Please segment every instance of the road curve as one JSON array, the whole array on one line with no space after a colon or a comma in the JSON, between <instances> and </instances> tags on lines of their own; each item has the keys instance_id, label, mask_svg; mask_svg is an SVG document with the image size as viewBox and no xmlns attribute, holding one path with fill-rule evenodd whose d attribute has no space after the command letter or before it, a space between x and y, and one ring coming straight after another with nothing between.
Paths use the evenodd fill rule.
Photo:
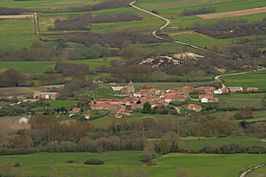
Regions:
<instances>
[{"instance_id":1,"label":"road curve","mask_svg":"<svg viewBox=\"0 0 266 177\"><path fill-rule=\"evenodd\" d=\"M139 7L135 5L136 1L134 1L129 4L131 7L143 12L151 15L160 19L164 21L164 24L158 29L153 31L152 34L155 38L162 40L166 40L169 41L169 39L159 36L158 32L161 30L165 29L171 22L170 20L166 18L154 13ZM170 41L172 42L189 47L200 50L211 52L217 54L218 54L218 53L202 48L194 45L183 42L176 40L171 41L173 40ZM219 55L221 55L220 53Z\"/></svg>"},{"instance_id":2,"label":"road curve","mask_svg":"<svg viewBox=\"0 0 266 177\"><path fill-rule=\"evenodd\" d=\"M239 177L245 177L251 172L255 170L264 166L265 166L264 162L263 164L258 165L247 170L242 173L241 174Z\"/></svg>"}]
</instances>

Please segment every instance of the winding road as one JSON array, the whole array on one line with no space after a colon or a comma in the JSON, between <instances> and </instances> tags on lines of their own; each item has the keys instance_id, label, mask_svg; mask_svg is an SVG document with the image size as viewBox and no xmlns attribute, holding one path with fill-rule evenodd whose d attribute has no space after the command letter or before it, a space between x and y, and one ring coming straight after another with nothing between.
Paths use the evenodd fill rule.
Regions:
<instances>
[{"instance_id":1,"label":"winding road","mask_svg":"<svg viewBox=\"0 0 266 177\"><path fill-rule=\"evenodd\" d=\"M176 40L170 40L170 39L159 36L158 32L161 30L166 29L164 28L168 27L171 22L170 20L166 18L154 13L144 9L135 5L137 1L134 1L129 4L131 7L143 12L151 15L164 21L164 23L163 25L159 27L159 29L153 31L152 34L155 38L162 40L170 41L175 43L189 47L196 49L213 53L217 55L223 56L226 57L226 56L219 53L213 52L215 51L208 50L204 48L199 47L191 44Z\"/></svg>"}]
</instances>

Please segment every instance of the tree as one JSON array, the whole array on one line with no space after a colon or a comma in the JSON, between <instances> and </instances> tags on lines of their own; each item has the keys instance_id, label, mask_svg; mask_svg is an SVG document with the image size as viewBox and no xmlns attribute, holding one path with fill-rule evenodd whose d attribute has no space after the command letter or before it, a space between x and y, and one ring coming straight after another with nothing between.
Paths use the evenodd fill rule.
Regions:
<instances>
[{"instance_id":1,"label":"tree","mask_svg":"<svg viewBox=\"0 0 266 177\"><path fill-rule=\"evenodd\" d=\"M154 145L151 141L147 140L146 140L144 144L144 162L149 162L153 159L155 158L155 152L154 148L155 149Z\"/></svg>"},{"instance_id":2,"label":"tree","mask_svg":"<svg viewBox=\"0 0 266 177\"><path fill-rule=\"evenodd\" d=\"M145 102L143 106L143 108L142 112L145 113L151 113L152 109L151 108L151 104L149 102Z\"/></svg>"},{"instance_id":3,"label":"tree","mask_svg":"<svg viewBox=\"0 0 266 177\"><path fill-rule=\"evenodd\" d=\"M162 137L161 141L160 142L160 149L162 154L166 154L170 152L177 152L179 144L178 139L178 137L176 133L174 132L169 132L169 133Z\"/></svg>"},{"instance_id":4,"label":"tree","mask_svg":"<svg viewBox=\"0 0 266 177\"><path fill-rule=\"evenodd\" d=\"M121 53L121 56L124 60L133 61L136 59L140 56L141 56L142 53L144 53L144 50L136 46L131 46L133 45L129 46L123 49Z\"/></svg>"},{"instance_id":5,"label":"tree","mask_svg":"<svg viewBox=\"0 0 266 177\"><path fill-rule=\"evenodd\" d=\"M15 87L20 86L24 81L25 77L21 73L16 70L12 68L6 70L1 74L1 78L2 84L0 84L4 86Z\"/></svg>"}]
</instances>

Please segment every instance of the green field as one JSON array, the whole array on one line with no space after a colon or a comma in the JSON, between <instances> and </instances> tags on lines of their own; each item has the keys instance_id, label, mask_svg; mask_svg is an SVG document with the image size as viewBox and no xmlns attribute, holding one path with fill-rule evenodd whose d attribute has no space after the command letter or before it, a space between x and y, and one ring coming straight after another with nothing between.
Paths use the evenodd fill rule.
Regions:
<instances>
[{"instance_id":1,"label":"green field","mask_svg":"<svg viewBox=\"0 0 266 177\"><path fill-rule=\"evenodd\" d=\"M225 82L226 85L231 86L248 87L257 87L261 89L266 89L266 70L262 70L262 71L253 72L246 74L235 75L227 76L222 77L222 78Z\"/></svg>"},{"instance_id":2,"label":"green field","mask_svg":"<svg viewBox=\"0 0 266 177\"><path fill-rule=\"evenodd\" d=\"M0 48L5 48L3 49L9 50L20 49L26 47L30 47L33 42L38 40L34 32L34 24L32 20L30 19L9 19L7 20L0 20Z\"/></svg>"},{"instance_id":3,"label":"green field","mask_svg":"<svg viewBox=\"0 0 266 177\"><path fill-rule=\"evenodd\" d=\"M45 104L49 104L49 107L53 109L64 107L66 108L70 108L76 105L78 101L76 100L48 100L44 101Z\"/></svg>"},{"instance_id":4,"label":"green field","mask_svg":"<svg viewBox=\"0 0 266 177\"><path fill-rule=\"evenodd\" d=\"M57 1L51 0L41 0L27 1L29 0L23 1L15 1L5 0L1 0L0 3L1 6L4 7L15 7L20 8L23 6L24 8L33 9L46 9L63 8L74 7L78 7L86 5L92 5L101 2L101 0L86 0L88 1L78 0L75 1L71 0L55 0Z\"/></svg>"},{"instance_id":5,"label":"green field","mask_svg":"<svg viewBox=\"0 0 266 177\"><path fill-rule=\"evenodd\" d=\"M12 68L16 69L21 72L34 74L35 73L42 73L49 70L49 69L55 65L56 61L23 61L19 62L15 61L12 61L8 62L0 62L0 70L4 70L8 68ZM108 58L91 59L81 60L71 60L65 61L69 63L80 64L87 64L92 69L96 69L100 67L108 65L111 61L115 60L119 60L119 58L115 57L112 57Z\"/></svg>"},{"instance_id":6,"label":"green field","mask_svg":"<svg viewBox=\"0 0 266 177\"><path fill-rule=\"evenodd\" d=\"M157 10L159 14L171 20L170 26L165 29L165 34L167 34L174 39L202 47L208 47L214 45L229 45L240 40L242 38L230 39L216 39L211 37L193 33L191 34L180 34L178 30L183 30L199 24L215 23L220 20L215 19L209 20L205 20L195 16L187 16L183 17L178 15L185 9L195 9L208 6L215 7L217 12L222 12L260 7L266 6L266 2L263 0L257 0L251 3L250 0L224 0L226 1L219 0L211 2L207 0L180 0L178 3L174 0L168 0L164 1L160 0L138 0L137 5L148 10ZM32 20L28 19L19 19L15 20L1 20L0 23L1 26L0 31L0 48L13 48L20 49L24 47L28 47L37 39L35 34ZM161 25L163 22L156 18L132 8L128 7L124 7L122 8L117 8L91 11L92 15L103 14L110 14L126 12L135 13L145 18L143 20L127 22L104 23L91 24L91 31L96 32L100 32L126 30L137 30L149 32ZM74 2L70 0L62 0L54 1L50 0L34 1L14 1L2 0L0 2L0 6L5 7L22 7L33 9L42 9L42 10L62 8L77 7L96 4L102 2L101 0L93 1L95 0L83 1L79 0ZM49 27L53 26L55 19L60 18L65 18L74 15L79 15L85 12L67 12L63 13L39 13L40 25L40 29L42 33L54 33L50 31L48 32ZM266 17L266 13L259 13L261 14L244 15L246 16L227 18L225 19L245 19L249 21L260 20Z\"/></svg>"},{"instance_id":7,"label":"green field","mask_svg":"<svg viewBox=\"0 0 266 177\"><path fill-rule=\"evenodd\" d=\"M264 93L257 93L243 94L239 93L241 94L237 94L223 95L217 97L220 99L220 103L221 107L232 107L241 108L248 107L259 108L261 107L262 99L266 94Z\"/></svg>"},{"instance_id":8,"label":"green field","mask_svg":"<svg viewBox=\"0 0 266 177\"><path fill-rule=\"evenodd\" d=\"M83 163L86 159L90 159L94 158L104 160L106 164L95 167L100 174L107 177L114 177L115 171L120 168L126 168L130 170L142 169L148 172L151 177L175 177L177 172L183 170L187 171L190 177L195 177L201 175L207 174L213 177L234 177L239 175L240 170L265 161L266 155L237 154L233 155L197 154L170 154L162 156L158 156L155 161L157 165L153 166L145 166L142 161L142 152L130 151L128 152L116 152L94 153L39 153L24 155L1 156L0 160L0 164L3 169L8 166L13 170L20 174L32 176L51 175L59 175L77 176L77 172L80 177L90 176L89 174L90 166L84 165ZM10 167L15 163L20 163L22 167ZM77 163L68 164L65 162L69 160L73 160Z\"/></svg>"}]
</instances>

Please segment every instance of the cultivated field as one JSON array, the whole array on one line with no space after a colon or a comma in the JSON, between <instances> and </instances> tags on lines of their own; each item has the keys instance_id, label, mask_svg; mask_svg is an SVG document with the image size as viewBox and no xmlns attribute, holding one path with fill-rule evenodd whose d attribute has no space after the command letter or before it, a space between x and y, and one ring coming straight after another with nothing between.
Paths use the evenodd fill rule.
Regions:
<instances>
[{"instance_id":1,"label":"cultivated field","mask_svg":"<svg viewBox=\"0 0 266 177\"><path fill-rule=\"evenodd\" d=\"M265 13L266 11L266 7L262 7L260 8L248 9L244 10L234 11L218 13L213 13L205 15L196 15L199 17L205 19L215 19L231 17L240 16L251 15L249 14Z\"/></svg>"}]
</instances>

